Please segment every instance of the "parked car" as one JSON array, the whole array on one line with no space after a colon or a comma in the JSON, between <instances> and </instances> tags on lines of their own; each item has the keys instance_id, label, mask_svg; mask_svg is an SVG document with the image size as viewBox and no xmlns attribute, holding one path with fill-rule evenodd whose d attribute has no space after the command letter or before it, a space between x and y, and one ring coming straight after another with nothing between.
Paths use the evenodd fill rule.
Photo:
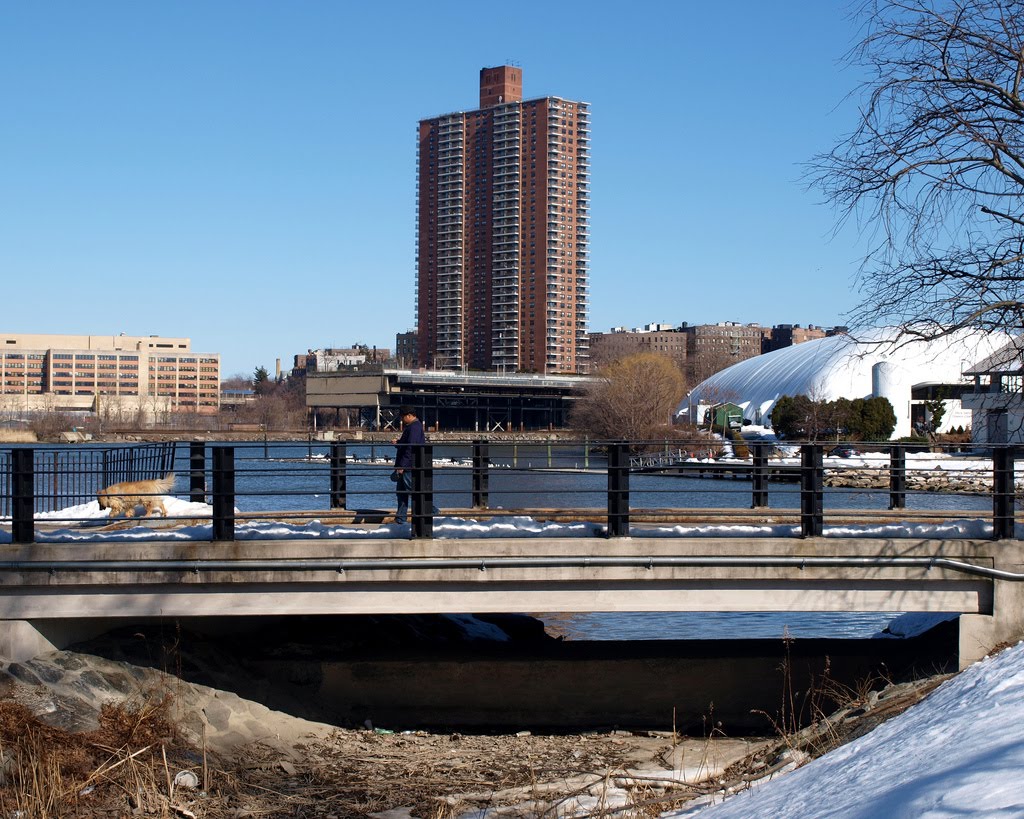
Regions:
<instances>
[{"instance_id":1,"label":"parked car","mask_svg":"<svg viewBox=\"0 0 1024 819\"><path fill-rule=\"evenodd\" d=\"M851 444L841 444L831 449L828 453L829 456L847 458L860 455L861 451Z\"/></svg>"}]
</instances>

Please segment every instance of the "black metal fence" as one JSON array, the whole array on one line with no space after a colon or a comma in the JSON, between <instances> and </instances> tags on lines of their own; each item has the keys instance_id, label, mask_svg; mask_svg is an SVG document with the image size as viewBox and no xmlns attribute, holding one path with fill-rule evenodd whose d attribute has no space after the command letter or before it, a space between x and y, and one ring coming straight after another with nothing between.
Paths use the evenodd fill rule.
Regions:
<instances>
[{"instance_id":1,"label":"black metal fence","mask_svg":"<svg viewBox=\"0 0 1024 819\"><path fill-rule=\"evenodd\" d=\"M176 446L175 442L166 442L101 448L75 445L61 448L47 448L17 447L0 451L0 518L12 516L13 497L31 498L29 508L35 513L53 511L94 500L99 490L118 482L161 478L174 469Z\"/></svg>"},{"instance_id":2,"label":"black metal fence","mask_svg":"<svg viewBox=\"0 0 1024 819\"><path fill-rule=\"evenodd\" d=\"M791 520L795 537L819 537L831 520L876 522L888 512L888 520L920 518L937 521L968 517L990 522L993 539L1014 538L1016 490L1014 447L996 447L968 456L947 454L939 484L933 467L915 460L919 456L902 445L878 444L870 466L830 456L821 444L802 444L783 457L769 444L752 443L744 457L694 457L694 447L663 448L655 457L635 453L657 449L652 442L641 448L635 442L491 441L428 444L416 450L409 519L413 538L430 538L434 534L436 502L446 515L463 512L480 517L541 512L547 520L597 520L607 538L627 537L638 521L742 523ZM173 443L111 448L16 448L0 451L0 517L10 518L14 542L34 541L33 514L93 499L97 489L120 480L159 477L172 470L178 472L177 496L185 496L182 483L187 475L189 502L207 505L185 517L210 521L213 541L230 541L236 538L236 525L259 519L310 521L317 506L351 522L383 523L393 516L394 485L387 480L393 446L353 442L263 442L227 445L192 442L176 465ZM930 512L921 502L940 493L953 500ZM869 479L870 485L843 485L850 475ZM694 478L700 479L700 495L690 491ZM59 520L74 525L73 515Z\"/></svg>"}]
</instances>

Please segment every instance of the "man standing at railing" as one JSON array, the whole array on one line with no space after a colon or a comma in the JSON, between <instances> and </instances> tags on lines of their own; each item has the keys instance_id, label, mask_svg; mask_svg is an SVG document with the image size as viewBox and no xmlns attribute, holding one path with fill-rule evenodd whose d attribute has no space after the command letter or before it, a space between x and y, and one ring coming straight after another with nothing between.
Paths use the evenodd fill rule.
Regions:
<instances>
[{"instance_id":1,"label":"man standing at railing","mask_svg":"<svg viewBox=\"0 0 1024 819\"><path fill-rule=\"evenodd\" d=\"M414 451L412 447L426 445L426 440L422 423L411 406L402 405L398 411L403 425L402 435L395 440L396 451L394 477L396 484L397 508L395 519L396 524L405 524L409 498L413 488L412 471L414 464ZM439 511L435 505L432 512L436 515Z\"/></svg>"}]
</instances>

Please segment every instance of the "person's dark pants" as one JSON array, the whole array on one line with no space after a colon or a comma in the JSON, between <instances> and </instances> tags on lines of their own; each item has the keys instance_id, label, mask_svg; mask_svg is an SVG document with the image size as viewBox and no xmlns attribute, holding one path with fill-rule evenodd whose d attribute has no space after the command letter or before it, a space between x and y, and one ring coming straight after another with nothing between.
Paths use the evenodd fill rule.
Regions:
<instances>
[{"instance_id":1,"label":"person's dark pants","mask_svg":"<svg viewBox=\"0 0 1024 819\"><path fill-rule=\"evenodd\" d=\"M406 517L409 500L413 488L411 473L408 469L399 474L396 484L397 508L395 519L395 523L404 524L406 521Z\"/></svg>"},{"instance_id":2,"label":"person's dark pants","mask_svg":"<svg viewBox=\"0 0 1024 819\"><path fill-rule=\"evenodd\" d=\"M407 469L399 475L396 484L397 510L395 517L395 522L403 525L406 521L409 500L413 490L412 475L411 470ZM433 514L438 515L440 510L435 504L433 507Z\"/></svg>"}]
</instances>

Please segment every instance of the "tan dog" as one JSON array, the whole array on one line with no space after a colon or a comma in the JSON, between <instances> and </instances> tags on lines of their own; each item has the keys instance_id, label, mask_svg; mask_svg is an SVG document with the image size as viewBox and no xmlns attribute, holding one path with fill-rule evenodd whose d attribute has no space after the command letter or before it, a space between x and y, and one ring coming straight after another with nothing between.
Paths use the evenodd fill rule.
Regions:
<instances>
[{"instance_id":1,"label":"tan dog","mask_svg":"<svg viewBox=\"0 0 1024 819\"><path fill-rule=\"evenodd\" d=\"M133 517L136 506L142 505L145 517L158 510L165 519L167 514L161 495L167 493L174 485L174 473L168 473L163 479L159 479L123 482L112 485L97 492L97 498L100 509L109 509L111 518L123 513L127 517Z\"/></svg>"}]
</instances>

